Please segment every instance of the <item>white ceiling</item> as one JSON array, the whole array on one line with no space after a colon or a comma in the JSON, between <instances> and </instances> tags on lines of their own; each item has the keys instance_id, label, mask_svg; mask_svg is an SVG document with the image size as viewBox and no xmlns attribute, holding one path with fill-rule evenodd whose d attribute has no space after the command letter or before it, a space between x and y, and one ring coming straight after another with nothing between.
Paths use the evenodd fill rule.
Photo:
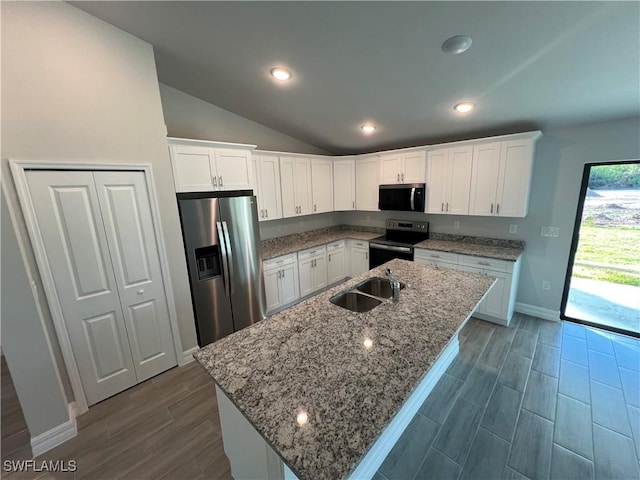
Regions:
<instances>
[{"instance_id":1,"label":"white ceiling","mask_svg":"<svg viewBox=\"0 0 640 480\"><path fill-rule=\"evenodd\" d=\"M640 2L145 2L90 2L70 3L154 45L160 82L333 153L358 153L380 149L578 123L637 115L640 110ZM461 55L445 55L439 47L446 38L462 33L473 37L472 49ZM295 77L284 86L269 78L269 68L278 65L289 68ZM476 111L463 117L451 110L461 99L476 102ZM367 120L379 126L373 136L364 136L358 127Z\"/></svg>"}]
</instances>

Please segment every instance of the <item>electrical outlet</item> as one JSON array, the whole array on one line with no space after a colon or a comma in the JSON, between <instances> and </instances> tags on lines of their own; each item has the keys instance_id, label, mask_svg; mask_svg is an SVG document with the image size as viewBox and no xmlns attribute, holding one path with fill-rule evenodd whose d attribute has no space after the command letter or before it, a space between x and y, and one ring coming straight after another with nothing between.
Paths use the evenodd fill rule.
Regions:
<instances>
[{"instance_id":1,"label":"electrical outlet","mask_svg":"<svg viewBox=\"0 0 640 480\"><path fill-rule=\"evenodd\" d=\"M556 227L546 226L541 228L541 236L544 237L558 237L559 235L559 227Z\"/></svg>"},{"instance_id":2,"label":"electrical outlet","mask_svg":"<svg viewBox=\"0 0 640 480\"><path fill-rule=\"evenodd\" d=\"M460 227L460 222L458 221L453 221L453 228L455 229L459 229Z\"/></svg>"},{"instance_id":3,"label":"electrical outlet","mask_svg":"<svg viewBox=\"0 0 640 480\"><path fill-rule=\"evenodd\" d=\"M542 281L542 285L541 286L542 290L546 290L546 291L550 290L551 286L551 282L547 280L543 280L545 281Z\"/></svg>"},{"instance_id":4,"label":"electrical outlet","mask_svg":"<svg viewBox=\"0 0 640 480\"><path fill-rule=\"evenodd\" d=\"M517 232L517 225L515 224L510 224L508 230L510 234L516 234Z\"/></svg>"}]
</instances>

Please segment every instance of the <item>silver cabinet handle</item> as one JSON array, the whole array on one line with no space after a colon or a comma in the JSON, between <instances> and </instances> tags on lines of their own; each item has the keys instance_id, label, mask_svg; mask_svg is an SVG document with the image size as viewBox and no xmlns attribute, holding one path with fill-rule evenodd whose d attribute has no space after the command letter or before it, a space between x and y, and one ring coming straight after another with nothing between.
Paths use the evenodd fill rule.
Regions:
<instances>
[{"instance_id":1,"label":"silver cabinet handle","mask_svg":"<svg viewBox=\"0 0 640 480\"><path fill-rule=\"evenodd\" d=\"M352 201L352 208L355 209L355 201Z\"/></svg>"},{"instance_id":2,"label":"silver cabinet handle","mask_svg":"<svg viewBox=\"0 0 640 480\"><path fill-rule=\"evenodd\" d=\"M448 201L446 204L446 212L450 211L449 210Z\"/></svg>"},{"instance_id":3,"label":"silver cabinet handle","mask_svg":"<svg viewBox=\"0 0 640 480\"><path fill-rule=\"evenodd\" d=\"M401 176L403 183L404 181L404 173L402 173Z\"/></svg>"},{"instance_id":4,"label":"silver cabinet handle","mask_svg":"<svg viewBox=\"0 0 640 480\"><path fill-rule=\"evenodd\" d=\"M331 254L329 254L328 256L328 260L330 263L331 259Z\"/></svg>"},{"instance_id":5,"label":"silver cabinet handle","mask_svg":"<svg viewBox=\"0 0 640 480\"><path fill-rule=\"evenodd\" d=\"M261 208L260 213L261 218L264 218L264 209L263 211Z\"/></svg>"},{"instance_id":6,"label":"silver cabinet handle","mask_svg":"<svg viewBox=\"0 0 640 480\"><path fill-rule=\"evenodd\" d=\"M285 272L286 271L282 270L282 278L285 278Z\"/></svg>"},{"instance_id":7,"label":"silver cabinet handle","mask_svg":"<svg viewBox=\"0 0 640 480\"><path fill-rule=\"evenodd\" d=\"M144 293L144 289L140 289L136 291L137 295L143 295Z\"/></svg>"},{"instance_id":8,"label":"silver cabinet handle","mask_svg":"<svg viewBox=\"0 0 640 480\"><path fill-rule=\"evenodd\" d=\"M318 211L317 210L317 206L318 205L314 204L314 212Z\"/></svg>"},{"instance_id":9,"label":"silver cabinet handle","mask_svg":"<svg viewBox=\"0 0 640 480\"><path fill-rule=\"evenodd\" d=\"M400 173L398 173L397 176L397 181L400 182Z\"/></svg>"},{"instance_id":10,"label":"silver cabinet handle","mask_svg":"<svg viewBox=\"0 0 640 480\"><path fill-rule=\"evenodd\" d=\"M277 273L277 277L278 279L281 278L281 273L280 269Z\"/></svg>"},{"instance_id":11,"label":"silver cabinet handle","mask_svg":"<svg viewBox=\"0 0 640 480\"><path fill-rule=\"evenodd\" d=\"M265 218L268 218L268 209L265 209Z\"/></svg>"},{"instance_id":12,"label":"silver cabinet handle","mask_svg":"<svg viewBox=\"0 0 640 480\"><path fill-rule=\"evenodd\" d=\"M444 202L442 202L441 208L441 212L444 212Z\"/></svg>"},{"instance_id":13,"label":"silver cabinet handle","mask_svg":"<svg viewBox=\"0 0 640 480\"><path fill-rule=\"evenodd\" d=\"M497 203L496 212L496 214L499 214L499 207L500 207L499 203Z\"/></svg>"},{"instance_id":14,"label":"silver cabinet handle","mask_svg":"<svg viewBox=\"0 0 640 480\"><path fill-rule=\"evenodd\" d=\"M368 252L365 253L365 258L368 259Z\"/></svg>"},{"instance_id":15,"label":"silver cabinet handle","mask_svg":"<svg viewBox=\"0 0 640 480\"><path fill-rule=\"evenodd\" d=\"M435 258L441 258L440 255L431 254L430 257Z\"/></svg>"},{"instance_id":16,"label":"silver cabinet handle","mask_svg":"<svg viewBox=\"0 0 640 480\"><path fill-rule=\"evenodd\" d=\"M486 266L490 266L490 263L488 262L478 261L477 263L480 265Z\"/></svg>"},{"instance_id":17,"label":"silver cabinet handle","mask_svg":"<svg viewBox=\"0 0 640 480\"><path fill-rule=\"evenodd\" d=\"M219 176L219 182L220 188L224 188L223 181L223 177L221 176Z\"/></svg>"},{"instance_id":18,"label":"silver cabinet handle","mask_svg":"<svg viewBox=\"0 0 640 480\"><path fill-rule=\"evenodd\" d=\"M218 177L214 176L212 178L213 187L216 188L217 188L217 178Z\"/></svg>"},{"instance_id":19,"label":"silver cabinet handle","mask_svg":"<svg viewBox=\"0 0 640 480\"><path fill-rule=\"evenodd\" d=\"M490 213L493 214L493 203L491 203Z\"/></svg>"}]
</instances>

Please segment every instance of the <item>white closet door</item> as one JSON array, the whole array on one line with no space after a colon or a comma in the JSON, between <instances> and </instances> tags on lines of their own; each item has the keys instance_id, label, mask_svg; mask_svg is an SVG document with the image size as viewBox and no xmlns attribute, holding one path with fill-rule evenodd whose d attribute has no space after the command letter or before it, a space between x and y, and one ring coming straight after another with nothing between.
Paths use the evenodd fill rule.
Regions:
<instances>
[{"instance_id":1,"label":"white closet door","mask_svg":"<svg viewBox=\"0 0 640 480\"><path fill-rule=\"evenodd\" d=\"M138 381L143 381L176 365L176 359L158 252L144 173L132 171L108 171L94 173L99 202L107 235L107 240L112 262Z\"/></svg>"},{"instance_id":2,"label":"white closet door","mask_svg":"<svg viewBox=\"0 0 640 480\"><path fill-rule=\"evenodd\" d=\"M91 172L67 171L27 171L26 175L40 233L55 284L58 298L87 401L91 405L134 385L137 381L115 278L110 258L93 176Z\"/></svg>"}]
</instances>

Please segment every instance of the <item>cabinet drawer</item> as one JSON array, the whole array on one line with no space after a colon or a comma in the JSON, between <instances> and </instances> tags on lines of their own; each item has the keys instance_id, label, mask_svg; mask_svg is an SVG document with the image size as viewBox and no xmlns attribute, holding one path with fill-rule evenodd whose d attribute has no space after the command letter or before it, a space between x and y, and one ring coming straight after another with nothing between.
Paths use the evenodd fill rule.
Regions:
<instances>
[{"instance_id":1,"label":"cabinet drawer","mask_svg":"<svg viewBox=\"0 0 640 480\"><path fill-rule=\"evenodd\" d=\"M441 251L424 249L415 248L415 258L425 260L431 260L457 265L459 261L459 255L455 253L445 252Z\"/></svg>"},{"instance_id":2,"label":"cabinet drawer","mask_svg":"<svg viewBox=\"0 0 640 480\"><path fill-rule=\"evenodd\" d=\"M265 271L277 268L280 268L286 265L292 264L297 262L297 257L296 253L289 254L267 260L263 262L263 266Z\"/></svg>"},{"instance_id":3,"label":"cabinet drawer","mask_svg":"<svg viewBox=\"0 0 640 480\"><path fill-rule=\"evenodd\" d=\"M343 249L345 248L345 241L343 240L339 240L341 241L338 241L327 244L326 248L328 253L334 251L334 250Z\"/></svg>"},{"instance_id":4,"label":"cabinet drawer","mask_svg":"<svg viewBox=\"0 0 640 480\"><path fill-rule=\"evenodd\" d=\"M464 255L460 255L460 265L464 265L489 270L493 270L506 273L511 273L513 269L513 262L503 260L479 257Z\"/></svg>"},{"instance_id":5,"label":"cabinet drawer","mask_svg":"<svg viewBox=\"0 0 640 480\"><path fill-rule=\"evenodd\" d=\"M357 248L362 248L369 249L369 243L368 241L364 241L352 240L351 242L351 246Z\"/></svg>"},{"instance_id":6,"label":"cabinet drawer","mask_svg":"<svg viewBox=\"0 0 640 480\"><path fill-rule=\"evenodd\" d=\"M317 247L311 248L304 250L298 252L298 260L302 260L319 255L326 253L326 245L322 245Z\"/></svg>"}]
</instances>

